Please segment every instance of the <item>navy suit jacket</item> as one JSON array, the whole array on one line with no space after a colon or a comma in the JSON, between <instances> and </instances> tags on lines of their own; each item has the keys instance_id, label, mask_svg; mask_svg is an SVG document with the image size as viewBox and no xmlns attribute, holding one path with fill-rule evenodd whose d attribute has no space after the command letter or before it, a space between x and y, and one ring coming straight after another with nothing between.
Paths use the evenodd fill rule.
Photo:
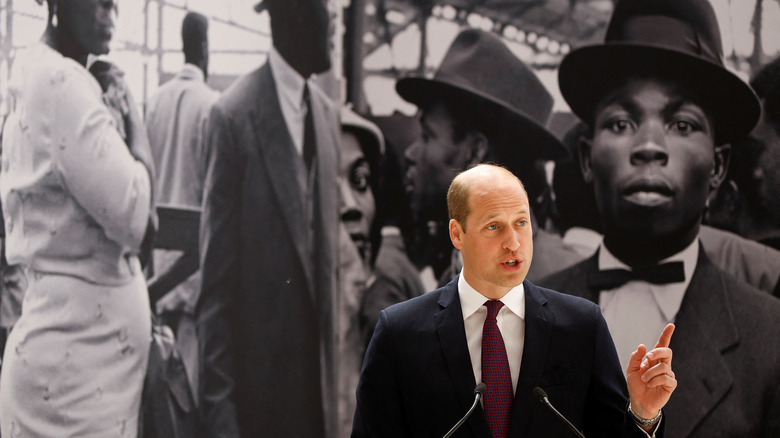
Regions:
<instances>
[{"instance_id":1,"label":"navy suit jacket","mask_svg":"<svg viewBox=\"0 0 780 438\"><path fill-rule=\"evenodd\" d=\"M468 350L456 278L443 288L383 310L366 354L357 391L357 404L352 437L441 437L464 415L473 402L476 384ZM613 342L599 308L587 300L540 288L525 280L525 342L510 426L510 437L569 437L573 434L551 411L534 398L533 388L539 386L546 390L551 402L588 437L640 437L645 436L627 414L627 391ZM454 436L459 437L491 437L489 427L481 405Z\"/></svg>"}]
</instances>

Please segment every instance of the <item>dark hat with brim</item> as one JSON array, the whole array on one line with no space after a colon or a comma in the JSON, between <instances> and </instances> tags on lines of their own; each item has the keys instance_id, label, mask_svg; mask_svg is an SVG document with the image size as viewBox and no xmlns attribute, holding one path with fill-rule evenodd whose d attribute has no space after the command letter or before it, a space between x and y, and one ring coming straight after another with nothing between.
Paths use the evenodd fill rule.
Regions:
<instances>
[{"instance_id":1,"label":"dark hat with brim","mask_svg":"<svg viewBox=\"0 0 780 438\"><path fill-rule=\"evenodd\" d=\"M458 35L448 50L433 78L411 77L400 79L396 84L396 89L401 97L423 109L434 103L442 100L473 112L473 118L488 129L501 130L501 136L511 135L517 138L516 147L511 151L500 151L502 156L520 155L537 159L556 160L566 157L567 153L560 141L545 128L552 112L553 98L529 67L513 54L499 38L487 32L468 28Z\"/></svg>"},{"instance_id":2,"label":"dark hat with brim","mask_svg":"<svg viewBox=\"0 0 780 438\"><path fill-rule=\"evenodd\" d=\"M715 144L728 143L750 132L758 120L761 112L760 102L750 86L724 66L721 40L717 20L711 5L705 0L621 0L615 7L603 45L589 46L574 50L563 59L559 71L559 84L562 95L574 113L587 123L593 124L597 103L628 78L655 76L678 83L714 117Z\"/></svg>"}]
</instances>

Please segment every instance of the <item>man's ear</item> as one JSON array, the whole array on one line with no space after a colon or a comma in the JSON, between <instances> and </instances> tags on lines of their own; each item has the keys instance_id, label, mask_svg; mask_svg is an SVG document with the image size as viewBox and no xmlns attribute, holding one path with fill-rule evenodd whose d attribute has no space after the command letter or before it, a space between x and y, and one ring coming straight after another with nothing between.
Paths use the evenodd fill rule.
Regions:
<instances>
[{"instance_id":1,"label":"man's ear","mask_svg":"<svg viewBox=\"0 0 780 438\"><path fill-rule=\"evenodd\" d=\"M472 131L468 133L468 146L470 151L467 164L466 162L466 168L471 166L485 162L488 156L489 148L489 143L487 137L482 133L478 131Z\"/></svg>"},{"instance_id":2,"label":"man's ear","mask_svg":"<svg viewBox=\"0 0 780 438\"><path fill-rule=\"evenodd\" d=\"M450 219L449 224L449 230L450 236L453 246L459 250L461 250L463 246L462 239L462 235L465 231L463 229L461 225L458 221L454 219Z\"/></svg>"},{"instance_id":3,"label":"man's ear","mask_svg":"<svg viewBox=\"0 0 780 438\"><path fill-rule=\"evenodd\" d=\"M731 145L727 144L715 147L713 168L710 177L710 191L712 192L717 191L720 186L726 178L731 154Z\"/></svg>"},{"instance_id":4,"label":"man's ear","mask_svg":"<svg viewBox=\"0 0 780 438\"><path fill-rule=\"evenodd\" d=\"M577 149L580 167L584 181L589 184L593 182L593 179L591 165L591 161L592 139L584 136L581 136L579 140Z\"/></svg>"}]
</instances>

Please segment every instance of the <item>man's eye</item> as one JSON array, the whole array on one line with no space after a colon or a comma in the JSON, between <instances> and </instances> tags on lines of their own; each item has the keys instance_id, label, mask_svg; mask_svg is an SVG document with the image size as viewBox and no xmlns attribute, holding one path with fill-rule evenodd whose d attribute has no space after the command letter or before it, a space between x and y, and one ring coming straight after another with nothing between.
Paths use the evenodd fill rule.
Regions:
<instances>
[{"instance_id":1,"label":"man's eye","mask_svg":"<svg viewBox=\"0 0 780 438\"><path fill-rule=\"evenodd\" d=\"M528 221L526 220L522 220L517 223L521 226L526 226L528 223Z\"/></svg>"},{"instance_id":2,"label":"man's eye","mask_svg":"<svg viewBox=\"0 0 780 438\"><path fill-rule=\"evenodd\" d=\"M690 134L697 130L697 126L689 121L683 120L678 120L673 122L672 129L677 132L685 135Z\"/></svg>"},{"instance_id":3,"label":"man's eye","mask_svg":"<svg viewBox=\"0 0 780 438\"><path fill-rule=\"evenodd\" d=\"M629 121L624 119L619 119L608 122L607 127L609 130L615 133L620 133L624 132L629 129L631 125Z\"/></svg>"},{"instance_id":4,"label":"man's eye","mask_svg":"<svg viewBox=\"0 0 780 438\"><path fill-rule=\"evenodd\" d=\"M369 187L371 174L369 164L364 160L359 160L353 167L350 173L350 184L353 189L360 192L365 192Z\"/></svg>"},{"instance_id":5,"label":"man's eye","mask_svg":"<svg viewBox=\"0 0 780 438\"><path fill-rule=\"evenodd\" d=\"M486 227L489 230L493 230L497 229L497 225L495 224L491 224Z\"/></svg>"}]
</instances>

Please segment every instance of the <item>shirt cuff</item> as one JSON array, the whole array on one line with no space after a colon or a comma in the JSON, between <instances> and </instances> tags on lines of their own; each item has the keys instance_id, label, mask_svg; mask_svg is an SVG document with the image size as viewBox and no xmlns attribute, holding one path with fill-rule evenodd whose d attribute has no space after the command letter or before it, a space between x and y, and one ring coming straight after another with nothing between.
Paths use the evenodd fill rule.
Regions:
<instances>
[{"instance_id":1,"label":"shirt cuff","mask_svg":"<svg viewBox=\"0 0 780 438\"><path fill-rule=\"evenodd\" d=\"M648 438L656 438L656 434L660 425L663 420L663 414L661 418L657 423L656 422L654 429L653 427L652 433L649 433L640 427L638 424L634 423L636 427L642 431L645 435Z\"/></svg>"}]
</instances>

